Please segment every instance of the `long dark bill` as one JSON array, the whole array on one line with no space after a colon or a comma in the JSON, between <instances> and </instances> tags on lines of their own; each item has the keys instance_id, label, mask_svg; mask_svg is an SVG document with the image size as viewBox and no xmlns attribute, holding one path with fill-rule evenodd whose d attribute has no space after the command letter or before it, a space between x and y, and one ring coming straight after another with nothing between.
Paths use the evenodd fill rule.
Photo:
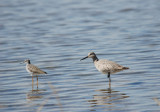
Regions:
<instances>
[{"instance_id":1,"label":"long dark bill","mask_svg":"<svg viewBox=\"0 0 160 112\"><path fill-rule=\"evenodd\" d=\"M87 56L83 58L80 60L80 61L85 59L89 57Z\"/></svg>"}]
</instances>

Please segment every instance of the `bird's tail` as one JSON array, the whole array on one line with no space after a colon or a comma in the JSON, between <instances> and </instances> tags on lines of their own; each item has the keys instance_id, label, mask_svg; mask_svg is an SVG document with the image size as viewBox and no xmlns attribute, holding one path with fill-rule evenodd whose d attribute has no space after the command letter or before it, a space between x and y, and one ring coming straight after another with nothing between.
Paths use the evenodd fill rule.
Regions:
<instances>
[{"instance_id":1,"label":"bird's tail","mask_svg":"<svg viewBox=\"0 0 160 112\"><path fill-rule=\"evenodd\" d=\"M128 69L129 69L129 67L124 67L121 69L125 69L123 70Z\"/></svg>"}]
</instances>

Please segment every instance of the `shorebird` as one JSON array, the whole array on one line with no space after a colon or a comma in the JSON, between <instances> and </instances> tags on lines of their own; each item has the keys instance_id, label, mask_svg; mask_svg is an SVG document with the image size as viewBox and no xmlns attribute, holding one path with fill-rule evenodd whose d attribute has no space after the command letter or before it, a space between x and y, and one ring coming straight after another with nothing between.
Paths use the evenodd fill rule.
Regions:
<instances>
[{"instance_id":1,"label":"shorebird","mask_svg":"<svg viewBox=\"0 0 160 112\"><path fill-rule=\"evenodd\" d=\"M36 76L37 78L37 89L38 87L38 75L43 74L47 74L47 72L45 72L40 69L39 68L32 64L31 63L29 59L27 59L23 62L26 63L26 71L31 74L32 78L32 89L33 87L33 76Z\"/></svg>"},{"instance_id":2,"label":"shorebird","mask_svg":"<svg viewBox=\"0 0 160 112\"><path fill-rule=\"evenodd\" d=\"M124 70L129 69L128 67L123 67L125 66L120 65L115 62L109 60L103 59L98 59L95 53L93 52L88 53L88 56L85 57L80 60L83 60L87 58L92 58L95 66L97 69L99 71L104 74L108 74L109 82L111 82L110 75L111 74Z\"/></svg>"}]
</instances>

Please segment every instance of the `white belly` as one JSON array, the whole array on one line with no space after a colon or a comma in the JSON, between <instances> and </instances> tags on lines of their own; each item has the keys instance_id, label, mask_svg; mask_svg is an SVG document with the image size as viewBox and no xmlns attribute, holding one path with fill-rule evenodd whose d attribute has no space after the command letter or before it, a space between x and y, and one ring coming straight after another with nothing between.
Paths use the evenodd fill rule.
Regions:
<instances>
[{"instance_id":1,"label":"white belly","mask_svg":"<svg viewBox=\"0 0 160 112\"><path fill-rule=\"evenodd\" d=\"M99 71L104 74L108 74L109 73L111 74L124 70L119 68L122 68L122 66L118 64L117 64L114 62L107 60L101 59L101 60L94 62L95 66L97 69Z\"/></svg>"},{"instance_id":2,"label":"white belly","mask_svg":"<svg viewBox=\"0 0 160 112\"><path fill-rule=\"evenodd\" d=\"M103 74L107 74L112 71L109 70L104 68L103 67L103 66L95 64L96 69Z\"/></svg>"},{"instance_id":3,"label":"white belly","mask_svg":"<svg viewBox=\"0 0 160 112\"><path fill-rule=\"evenodd\" d=\"M28 65L26 65L26 70L32 77L33 73L28 69Z\"/></svg>"},{"instance_id":4,"label":"white belly","mask_svg":"<svg viewBox=\"0 0 160 112\"><path fill-rule=\"evenodd\" d=\"M102 60L101 58L101 60L94 62L95 66L97 69L99 71L104 74L113 73L114 72L113 65L112 67L110 63L109 62L111 61L107 60Z\"/></svg>"}]
</instances>

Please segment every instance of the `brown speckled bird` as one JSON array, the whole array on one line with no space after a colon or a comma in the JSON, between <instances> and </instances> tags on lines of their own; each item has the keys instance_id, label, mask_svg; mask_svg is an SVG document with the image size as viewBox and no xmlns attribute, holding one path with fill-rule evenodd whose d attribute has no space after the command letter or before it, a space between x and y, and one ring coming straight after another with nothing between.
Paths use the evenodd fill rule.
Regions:
<instances>
[{"instance_id":1,"label":"brown speckled bird","mask_svg":"<svg viewBox=\"0 0 160 112\"><path fill-rule=\"evenodd\" d=\"M38 75L43 74L47 74L47 72L45 72L40 69L34 65L32 64L31 63L29 59L27 59L23 62L26 63L26 71L31 74L32 78L32 87L33 85L33 76L35 75L37 78L37 89L38 87Z\"/></svg>"},{"instance_id":2,"label":"brown speckled bird","mask_svg":"<svg viewBox=\"0 0 160 112\"><path fill-rule=\"evenodd\" d=\"M80 60L83 60L87 58L92 58L95 66L97 69L99 71L104 74L108 74L109 81L111 81L110 77L110 73L111 74L124 70L129 69L128 67L123 67L125 66L120 65L115 62L109 60L103 59L98 59L95 53L93 52L88 53L88 56L85 57Z\"/></svg>"}]
</instances>

